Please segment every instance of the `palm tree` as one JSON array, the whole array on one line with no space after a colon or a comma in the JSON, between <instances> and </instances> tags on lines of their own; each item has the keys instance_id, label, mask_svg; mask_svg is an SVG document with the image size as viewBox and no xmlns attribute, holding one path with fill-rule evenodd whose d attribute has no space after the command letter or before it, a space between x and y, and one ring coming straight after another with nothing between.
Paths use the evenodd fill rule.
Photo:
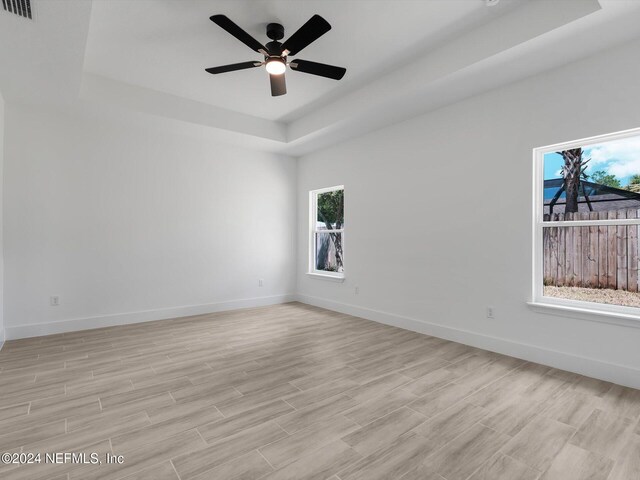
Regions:
<instances>
[{"instance_id":1,"label":"palm tree","mask_svg":"<svg viewBox=\"0 0 640 480\"><path fill-rule=\"evenodd\" d=\"M565 213L571 213L578 212L578 203L580 180L586 177L585 170L587 162L591 159L583 160L583 151L581 147L558 152L563 157L564 163L561 171L564 181L564 187L566 194L566 198Z\"/></svg>"}]
</instances>

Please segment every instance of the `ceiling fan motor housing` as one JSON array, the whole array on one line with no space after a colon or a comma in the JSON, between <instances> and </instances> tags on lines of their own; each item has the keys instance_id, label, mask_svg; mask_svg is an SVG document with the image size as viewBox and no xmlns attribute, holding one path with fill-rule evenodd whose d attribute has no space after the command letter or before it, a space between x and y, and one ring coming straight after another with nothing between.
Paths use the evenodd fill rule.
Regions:
<instances>
[{"instance_id":1,"label":"ceiling fan motor housing","mask_svg":"<svg viewBox=\"0 0 640 480\"><path fill-rule=\"evenodd\" d=\"M284 28L281 24L275 23L269 23L266 28L267 37L271 39L276 41L281 40L284 36Z\"/></svg>"},{"instance_id":2,"label":"ceiling fan motor housing","mask_svg":"<svg viewBox=\"0 0 640 480\"><path fill-rule=\"evenodd\" d=\"M276 41L272 41L265 44L265 46L270 56L276 56L280 57L282 53L282 45L280 42Z\"/></svg>"}]
</instances>

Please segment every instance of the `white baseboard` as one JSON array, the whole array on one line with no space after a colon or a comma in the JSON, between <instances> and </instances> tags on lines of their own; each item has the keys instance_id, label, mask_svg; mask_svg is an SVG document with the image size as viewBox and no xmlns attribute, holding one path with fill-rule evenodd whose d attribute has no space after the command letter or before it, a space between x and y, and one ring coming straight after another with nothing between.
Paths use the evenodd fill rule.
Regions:
<instances>
[{"instance_id":1,"label":"white baseboard","mask_svg":"<svg viewBox=\"0 0 640 480\"><path fill-rule=\"evenodd\" d=\"M299 302L405 329L445 339L564 370L634 388L640 389L640 370L632 367L606 362L600 360L548 349L533 345L516 342L507 339L485 335L474 332L380 311L338 302L317 297L298 294L296 297Z\"/></svg>"},{"instance_id":2,"label":"white baseboard","mask_svg":"<svg viewBox=\"0 0 640 480\"><path fill-rule=\"evenodd\" d=\"M278 296L260 297L207 304L184 306L153 310L89 317L44 323L15 326L6 326L6 340L11 340L84 330L167 319L232 310L279 304L295 301L296 296L292 294L287 294Z\"/></svg>"},{"instance_id":3,"label":"white baseboard","mask_svg":"<svg viewBox=\"0 0 640 480\"><path fill-rule=\"evenodd\" d=\"M0 328L0 351L1 351L4 344L5 339L5 335L4 328Z\"/></svg>"}]
</instances>

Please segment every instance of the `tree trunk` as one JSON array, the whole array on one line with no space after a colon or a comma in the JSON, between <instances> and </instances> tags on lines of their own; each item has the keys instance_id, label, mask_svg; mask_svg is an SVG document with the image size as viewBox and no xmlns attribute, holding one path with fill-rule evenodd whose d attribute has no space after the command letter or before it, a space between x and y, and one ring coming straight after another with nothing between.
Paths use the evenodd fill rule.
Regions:
<instances>
[{"instance_id":1,"label":"tree trunk","mask_svg":"<svg viewBox=\"0 0 640 480\"><path fill-rule=\"evenodd\" d=\"M338 271L343 267L342 245L341 238L341 234L339 233L332 232L334 229L330 221L326 219L322 212L318 212L322 220L326 227L330 238L333 242L335 247L336 267ZM326 250L323 249L319 254L321 254L326 267L329 261L328 257L329 254L328 241ZM342 221L338 220L336 223L336 230L341 229L342 227ZM316 263L320 264L319 259ZM340 208L342 208L342 204L340 204Z\"/></svg>"},{"instance_id":2,"label":"tree trunk","mask_svg":"<svg viewBox=\"0 0 640 480\"><path fill-rule=\"evenodd\" d=\"M336 257L336 261L338 272L342 267L343 269L342 248L341 235L340 235L336 233L332 233L334 234L330 234L334 242L335 247L336 251L335 253Z\"/></svg>"},{"instance_id":3,"label":"tree trunk","mask_svg":"<svg viewBox=\"0 0 640 480\"><path fill-rule=\"evenodd\" d=\"M565 213L573 213L578 212L578 203L580 180L582 173L582 167L583 163L582 154L583 153L581 148L576 148L559 152L562 156L564 161L563 174L565 185L566 198Z\"/></svg>"}]
</instances>

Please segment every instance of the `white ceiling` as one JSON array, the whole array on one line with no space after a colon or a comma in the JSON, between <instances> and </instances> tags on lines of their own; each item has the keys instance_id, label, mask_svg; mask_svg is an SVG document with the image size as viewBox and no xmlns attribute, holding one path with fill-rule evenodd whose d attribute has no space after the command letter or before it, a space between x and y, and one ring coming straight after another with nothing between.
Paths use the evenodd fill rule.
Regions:
<instances>
[{"instance_id":1,"label":"white ceiling","mask_svg":"<svg viewBox=\"0 0 640 480\"><path fill-rule=\"evenodd\" d=\"M132 119L182 131L191 130L234 143L296 155L302 154L457 100L558 66L639 36L640 0L503 0L495 7L486 7L484 0L51 0L32 0L36 19L31 21L0 11L0 90L8 103L17 102L71 109L92 109L92 113ZM287 37L315 13L320 13L334 28L296 57L347 67L347 75L340 82L295 72L287 72L288 94L282 97L271 97L266 73L260 68L213 76L203 71L207 67L256 59L260 56L211 22L208 16L223 12L260 41L266 42L265 24L275 21L285 24Z\"/></svg>"},{"instance_id":2,"label":"white ceiling","mask_svg":"<svg viewBox=\"0 0 640 480\"><path fill-rule=\"evenodd\" d=\"M487 8L482 0L282 0L266 1L244 0L196 1L174 0L138 0L127 2L108 0L94 0L85 59L86 71L116 80L270 120L280 119L321 98L325 98L346 87L364 83L399 64L421 55L437 44L504 11L513 0L506 0L497 7ZM292 71L287 72L288 94L281 97L270 97L268 76L263 68L240 71L213 76L203 70L208 67L253 60L262 60L261 56L244 45L209 20L210 15L223 13L264 44L269 41L265 33L266 25L271 22L284 24L286 39L315 13L320 14L333 26L331 30L295 57L347 67L347 75L341 82Z\"/></svg>"}]
</instances>

